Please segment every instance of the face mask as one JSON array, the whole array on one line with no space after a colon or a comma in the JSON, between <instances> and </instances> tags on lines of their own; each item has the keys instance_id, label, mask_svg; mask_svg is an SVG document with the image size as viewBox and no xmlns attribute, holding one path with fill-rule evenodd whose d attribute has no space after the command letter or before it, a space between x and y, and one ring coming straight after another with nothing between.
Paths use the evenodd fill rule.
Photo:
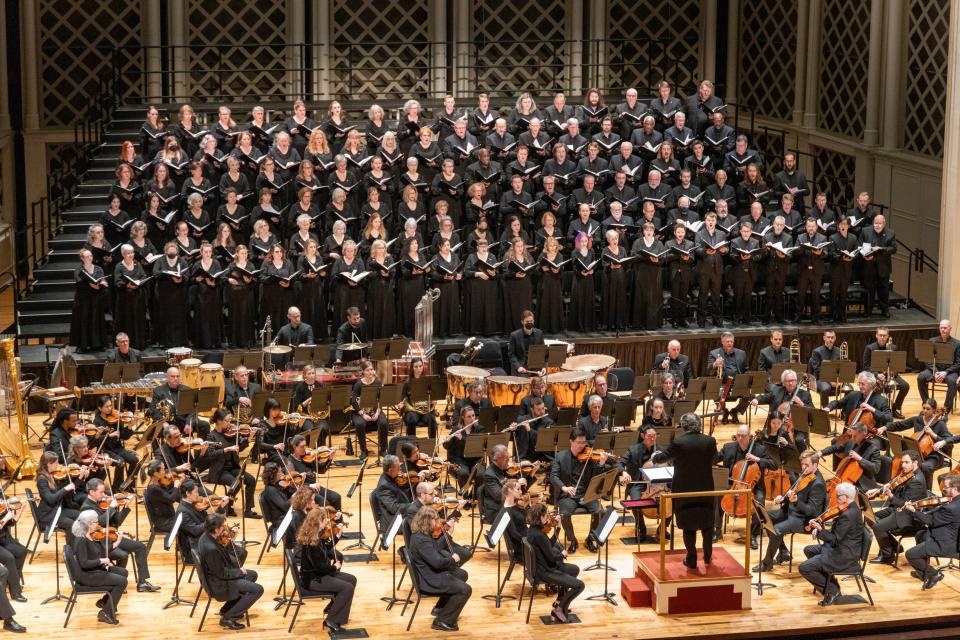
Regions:
<instances>
[{"instance_id":1,"label":"face mask","mask_svg":"<svg viewBox=\"0 0 960 640\"><path fill-rule=\"evenodd\" d=\"M166 254L168 259L174 259L178 256L177 255L176 253L169 253L167 254Z\"/></svg>"},{"instance_id":2,"label":"face mask","mask_svg":"<svg viewBox=\"0 0 960 640\"><path fill-rule=\"evenodd\" d=\"M535 324L531 322L527 322L523 324L523 328L528 331L533 329Z\"/></svg>"}]
</instances>

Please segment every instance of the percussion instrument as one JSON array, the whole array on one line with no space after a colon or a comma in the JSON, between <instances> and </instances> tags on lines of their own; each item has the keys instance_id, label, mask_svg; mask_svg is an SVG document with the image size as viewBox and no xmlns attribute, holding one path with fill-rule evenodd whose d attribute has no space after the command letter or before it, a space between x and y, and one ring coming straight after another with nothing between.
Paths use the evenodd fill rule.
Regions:
<instances>
[{"instance_id":1,"label":"percussion instrument","mask_svg":"<svg viewBox=\"0 0 960 640\"><path fill-rule=\"evenodd\" d=\"M152 372L144 375L143 380L148 382L154 386L158 386L166 382L166 376L165 372Z\"/></svg>"},{"instance_id":2,"label":"percussion instrument","mask_svg":"<svg viewBox=\"0 0 960 640\"><path fill-rule=\"evenodd\" d=\"M200 368L202 361L196 358L188 358L181 361L179 365L180 371L180 380L183 385L195 389L200 388Z\"/></svg>"},{"instance_id":3,"label":"percussion instrument","mask_svg":"<svg viewBox=\"0 0 960 640\"><path fill-rule=\"evenodd\" d=\"M475 367L463 366L451 366L446 369L448 385L448 391L452 396L456 400L465 398L467 395L465 387L470 382L484 381L490 375L488 370Z\"/></svg>"},{"instance_id":4,"label":"percussion instrument","mask_svg":"<svg viewBox=\"0 0 960 640\"><path fill-rule=\"evenodd\" d=\"M356 351L369 348L372 346L372 343L344 343L339 345L339 349L342 351Z\"/></svg>"},{"instance_id":5,"label":"percussion instrument","mask_svg":"<svg viewBox=\"0 0 960 640\"><path fill-rule=\"evenodd\" d=\"M167 363L172 366L177 365L182 361L192 357L192 350L187 347L174 347L166 350L167 359Z\"/></svg>"},{"instance_id":6,"label":"percussion instrument","mask_svg":"<svg viewBox=\"0 0 960 640\"><path fill-rule=\"evenodd\" d=\"M547 376L548 393L552 395L556 401L558 408L580 408L584 397L594 391L594 373L587 371L563 371Z\"/></svg>"},{"instance_id":7,"label":"percussion instrument","mask_svg":"<svg viewBox=\"0 0 960 640\"><path fill-rule=\"evenodd\" d=\"M273 355L284 355L292 352L292 347L288 345L268 345L270 346L264 347L263 352Z\"/></svg>"},{"instance_id":8,"label":"percussion instrument","mask_svg":"<svg viewBox=\"0 0 960 640\"><path fill-rule=\"evenodd\" d=\"M222 404L225 395L224 382L224 373L222 365L214 363L206 363L199 366L199 388L217 388L219 391L219 402Z\"/></svg>"},{"instance_id":9,"label":"percussion instrument","mask_svg":"<svg viewBox=\"0 0 960 640\"><path fill-rule=\"evenodd\" d=\"M410 362L415 358L421 359L424 365L424 375L430 375L431 371L431 359L427 357L426 353L422 346L419 342L411 342L405 355L400 359L391 361L391 372L393 383L398 384L402 384L408 380L410 372Z\"/></svg>"},{"instance_id":10,"label":"percussion instrument","mask_svg":"<svg viewBox=\"0 0 960 640\"><path fill-rule=\"evenodd\" d=\"M529 394L530 383L530 379L525 377L511 376L491 376L486 379L487 389L487 395L494 407L520 405L522 398Z\"/></svg>"},{"instance_id":11,"label":"percussion instrument","mask_svg":"<svg viewBox=\"0 0 960 640\"><path fill-rule=\"evenodd\" d=\"M601 354L587 354L569 357L562 366L563 371L570 371L589 372L593 374L601 374L606 375L608 370L615 365L617 359L612 356Z\"/></svg>"},{"instance_id":12,"label":"percussion instrument","mask_svg":"<svg viewBox=\"0 0 960 640\"><path fill-rule=\"evenodd\" d=\"M122 393L127 396L142 395L151 395L153 388L165 381L165 374L160 374L160 379L152 379L146 378L136 381L124 383L106 384L95 382L89 386L81 387L74 387L75 395L79 397L87 396L108 395L116 395Z\"/></svg>"}]
</instances>

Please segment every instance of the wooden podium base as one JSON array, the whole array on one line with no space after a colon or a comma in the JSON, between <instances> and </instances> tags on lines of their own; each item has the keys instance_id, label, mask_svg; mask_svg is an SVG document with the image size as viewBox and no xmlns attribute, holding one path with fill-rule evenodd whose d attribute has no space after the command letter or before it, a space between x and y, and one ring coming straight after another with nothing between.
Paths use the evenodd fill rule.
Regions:
<instances>
[{"instance_id":1,"label":"wooden podium base","mask_svg":"<svg viewBox=\"0 0 960 640\"><path fill-rule=\"evenodd\" d=\"M714 547L711 565L704 565L701 559L696 570L689 569L681 563L686 551L679 550L666 552L665 575L663 581L659 577L659 551L633 552L635 578L621 580L621 593L630 606L651 606L657 614L683 614L716 612L751 609L751 575L745 575L744 566L721 547Z\"/></svg>"}]
</instances>

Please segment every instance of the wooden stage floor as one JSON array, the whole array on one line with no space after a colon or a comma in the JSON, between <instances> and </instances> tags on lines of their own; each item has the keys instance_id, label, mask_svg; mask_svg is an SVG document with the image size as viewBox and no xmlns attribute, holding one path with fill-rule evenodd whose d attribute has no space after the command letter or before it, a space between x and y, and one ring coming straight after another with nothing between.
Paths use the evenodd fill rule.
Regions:
<instances>
[{"instance_id":1,"label":"wooden stage floor","mask_svg":"<svg viewBox=\"0 0 960 640\"><path fill-rule=\"evenodd\" d=\"M909 576L910 565L902 563L899 569L870 566L867 573L878 582L870 587L877 606L861 604L820 608L808 584L797 573L786 575L786 564L764 575L764 581L776 585L753 597L753 610L709 615L658 616L650 609L629 609L620 596L620 577L632 576L632 553L637 547L623 545L619 538L632 535L632 524L616 528L610 550L610 586L620 606L586 600L587 596L603 593L604 571L580 572L587 589L572 607L584 623L570 626L543 626L537 617L548 612L551 600L542 595L535 597L530 625L526 625L515 600L505 602L500 609L480 596L496 592L497 569L496 552L479 554L466 565L474 593L462 616L458 635L430 631L432 599L425 599L409 633L404 630L410 615L401 618L399 606L387 612L380 598L391 594L391 552L378 551L379 560L371 563L348 563L344 568L358 577L358 587L348 628L365 627L371 638L427 637L557 639L564 638L653 638L838 637L838 633L880 634L893 630L891 637L956 637L957 631L943 628L960 622L960 615L951 620L928 620L935 627L908 635L894 630L918 617L956 612L960 607L960 571L946 570L946 578L930 591L922 593L919 582ZM25 567L27 604L16 604L16 619L35 636L50 638L90 637L93 632L124 638L179 638L195 636L200 613L190 620L188 605L162 610L175 585L173 552L164 552L158 539L150 557L151 581L163 588L156 594L139 594L131 587L120 605L119 628L97 623L92 597L81 598L67 630L63 630L63 603L39 604L56 591L53 546L41 544L34 562ZM273 598L280 583L281 553L274 549L257 568L266 596L251 610L252 628L233 633L240 637L285 638L288 621L273 609ZM309 601L301 611L292 637L320 636L323 604ZM345 467L333 471L330 486L345 495L358 467ZM732 543L743 525L735 522L722 543L736 559L743 559L743 546ZM363 490L363 531L371 542L374 529ZM264 540L262 521L248 520L247 539ZM358 530L358 503L356 494L343 508L354 513L348 531ZM225 634L214 615L209 616L203 635ZM582 548L571 560L582 567L597 559ZM518 595L521 575L518 567L504 593ZM462 544L468 541L470 527L466 517L455 535ZM716 435L720 443L730 440L734 427L721 425ZM18 528L23 541L31 525L29 513L25 513ZM920 407L913 387L907 405L909 416ZM794 556L800 558L808 537L796 536ZM377 470L369 470L364 490L375 486ZM140 509L140 535L146 539L148 521ZM196 578L180 595L192 598L197 588ZM261 547L253 546L248 566L252 568ZM582 539L587 519L574 518ZM843 583L844 594L857 592L852 581ZM30 422L37 428L43 416L33 415ZM960 430L960 417L951 421L955 431ZM61 589L68 591L65 576L61 576ZM123 529L132 529L132 514ZM755 551L749 562L756 565Z\"/></svg>"}]
</instances>

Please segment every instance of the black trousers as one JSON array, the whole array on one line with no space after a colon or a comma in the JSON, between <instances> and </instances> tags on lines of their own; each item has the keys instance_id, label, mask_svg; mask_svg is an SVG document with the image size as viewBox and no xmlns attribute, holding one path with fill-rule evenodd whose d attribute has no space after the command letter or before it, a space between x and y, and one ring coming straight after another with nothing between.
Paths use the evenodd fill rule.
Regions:
<instances>
[{"instance_id":1,"label":"black trousers","mask_svg":"<svg viewBox=\"0 0 960 640\"><path fill-rule=\"evenodd\" d=\"M380 456L386 455L387 451L388 422L386 417L382 412L377 420L369 421L364 420L358 413L351 414L351 422L356 432L360 451L364 453L368 453L367 444L365 434L371 431L377 431L378 451Z\"/></svg>"},{"instance_id":2,"label":"black trousers","mask_svg":"<svg viewBox=\"0 0 960 640\"><path fill-rule=\"evenodd\" d=\"M775 528L775 533L768 536L768 544L765 552L764 563L772 563L776 554L780 551L786 552L787 549L783 541L786 534L791 533L803 533L804 529L805 521L803 517L794 513L789 513L782 509L775 509L768 512L772 520L776 523Z\"/></svg>"},{"instance_id":3,"label":"black trousers","mask_svg":"<svg viewBox=\"0 0 960 640\"><path fill-rule=\"evenodd\" d=\"M310 591L328 592L336 594L326 609L328 621L340 625L344 625L348 622L357 580L355 576L341 571L333 575L325 575L319 580L311 580L309 586Z\"/></svg>"},{"instance_id":4,"label":"black trousers","mask_svg":"<svg viewBox=\"0 0 960 640\"><path fill-rule=\"evenodd\" d=\"M557 508L561 515L561 524L566 538L570 541L575 541L576 537L571 516L578 507L584 507L591 516L591 529L595 528L599 523L599 519L602 508L599 500L594 500L585 504L580 504L579 498L573 498L563 494L557 500Z\"/></svg>"},{"instance_id":5,"label":"black trousers","mask_svg":"<svg viewBox=\"0 0 960 640\"><path fill-rule=\"evenodd\" d=\"M733 283L735 312L740 322L750 322L752 315L752 295L755 277L753 272L749 269L745 270L742 266L736 265L733 270Z\"/></svg>"},{"instance_id":6,"label":"black trousers","mask_svg":"<svg viewBox=\"0 0 960 640\"><path fill-rule=\"evenodd\" d=\"M134 559L137 571L137 580L142 583L148 580L150 576L149 572L146 546L141 542L127 538L123 538L116 547L112 548L109 557L114 560L121 566L126 566L129 555L134 555Z\"/></svg>"},{"instance_id":7,"label":"black trousers","mask_svg":"<svg viewBox=\"0 0 960 640\"><path fill-rule=\"evenodd\" d=\"M785 321L784 305L785 307L784 294L787 272L785 263L782 267L772 268L768 265L768 269L766 282L765 311L762 315L768 317L772 314L773 319L780 322Z\"/></svg>"},{"instance_id":8,"label":"black trousers","mask_svg":"<svg viewBox=\"0 0 960 640\"><path fill-rule=\"evenodd\" d=\"M455 625L461 612L467 603L472 594L472 589L467 582L468 573L461 568L450 569L451 583L439 600L437 605L440 609L436 619L449 625Z\"/></svg>"},{"instance_id":9,"label":"black trousers","mask_svg":"<svg viewBox=\"0 0 960 640\"><path fill-rule=\"evenodd\" d=\"M689 565L693 565L697 560L697 555L696 538L698 529L683 529L683 541L686 551L686 560ZM703 558L705 563L709 563L712 558L712 550L714 527L699 529L701 535L703 547Z\"/></svg>"},{"instance_id":10,"label":"black trousers","mask_svg":"<svg viewBox=\"0 0 960 640\"><path fill-rule=\"evenodd\" d=\"M893 535L908 534L915 530L914 526L901 528L897 521L897 513L893 509L885 508L875 513L876 520L872 526L873 531L877 541L880 555L886 557L892 558L896 551L894 546L895 542Z\"/></svg>"},{"instance_id":11,"label":"black trousers","mask_svg":"<svg viewBox=\"0 0 960 640\"><path fill-rule=\"evenodd\" d=\"M889 277L885 277L879 274L877 260L865 261L863 270L864 280L864 287L866 291L866 314L870 315L874 304L878 304L882 313L887 313L889 306Z\"/></svg>"},{"instance_id":12,"label":"black trousers","mask_svg":"<svg viewBox=\"0 0 960 640\"><path fill-rule=\"evenodd\" d=\"M308 438L314 430L317 432L316 445L319 446L325 445L329 446L331 441L331 433L328 421L324 420L312 420L308 419L303 422L301 434Z\"/></svg>"},{"instance_id":13,"label":"black trousers","mask_svg":"<svg viewBox=\"0 0 960 640\"><path fill-rule=\"evenodd\" d=\"M931 541L924 540L914 546L906 551L905 556L911 566L921 574L925 580L935 575L938 569L931 567L929 561L930 557L945 557L944 552L940 550L939 546ZM957 557L954 553L951 557ZM927 532L923 532L925 537Z\"/></svg>"},{"instance_id":14,"label":"black trousers","mask_svg":"<svg viewBox=\"0 0 960 640\"><path fill-rule=\"evenodd\" d=\"M16 596L21 595L22 591L21 575L24 563L29 550L15 539L9 537L0 544L0 562L8 574L7 585L11 596Z\"/></svg>"},{"instance_id":15,"label":"black trousers","mask_svg":"<svg viewBox=\"0 0 960 640\"><path fill-rule=\"evenodd\" d=\"M799 565L800 574L826 597L839 593L839 585L835 577L828 580L831 572L824 568L826 545L809 545L804 548L804 554L808 559Z\"/></svg>"},{"instance_id":16,"label":"black trousers","mask_svg":"<svg viewBox=\"0 0 960 640\"><path fill-rule=\"evenodd\" d=\"M716 273L708 269L704 269L699 276L699 318L701 321L705 320L708 314L708 296L710 300L709 313L713 315L715 319L722 317L722 285L723 277L722 273Z\"/></svg>"},{"instance_id":17,"label":"black trousers","mask_svg":"<svg viewBox=\"0 0 960 640\"><path fill-rule=\"evenodd\" d=\"M830 277L830 299L832 318L837 322L847 322L847 303L848 291L852 278L852 267L850 263L844 263L832 266Z\"/></svg>"},{"instance_id":18,"label":"black trousers","mask_svg":"<svg viewBox=\"0 0 960 640\"><path fill-rule=\"evenodd\" d=\"M6 594L6 589L11 579L5 567L0 566L0 619L7 620L12 619L15 614L15 612Z\"/></svg>"},{"instance_id":19,"label":"black trousers","mask_svg":"<svg viewBox=\"0 0 960 640\"><path fill-rule=\"evenodd\" d=\"M78 583L84 586L103 587L107 589L110 595L113 605L117 607L126 589L128 582L128 573L125 568L117 566L111 566L107 572L101 569L85 571L81 571L76 578Z\"/></svg>"},{"instance_id":20,"label":"black trousers","mask_svg":"<svg viewBox=\"0 0 960 640\"><path fill-rule=\"evenodd\" d=\"M253 475L248 472L244 472L243 484L244 500L244 508L247 510L253 510L256 503L255 494L256 484L256 480ZM222 484L224 484L228 487L232 485L236 480L240 469L222 470L219 478Z\"/></svg>"},{"instance_id":21,"label":"black trousers","mask_svg":"<svg viewBox=\"0 0 960 640\"><path fill-rule=\"evenodd\" d=\"M671 294L670 309L672 321L676 323L686 319L687 315L688 296L691 283L691 272L689 268L672 270L671 287Z\"/></svg>"},{"instance_id":22,"label":"black trousers","mask_svg":"<svg viewBox=\"0 0 960 640\"><path fill-rule=\"evenodd\" d=\"M543 582L559 587L559 595L558 602L564 612L568 612L572 601L582 593L585 587L584 582L577 577L580 570L578 566L570 563L563 563L560 568L548 570L542 574Z\"/></svg>"},{"instance_id":23,"label":"black trousers","mask_svg":"<svg viewBox=\"0 0 960 640\"><path fill-rule=\"evenodd\" d=\"M256 582L258 575L253 569L247 569L245 577L234 582L241 594L238 598L225 602L220 611L221 620L236 620L243 616L264 593L263 587Z\"/></svg>"},{"instance_id":24,"label":"black trousers","mask_svg":"<svg viewBox=\"0 0 960 640\"><path fill-rule=\"evenodd\" d=\"M956 396L958 375L955 373L950 373L945 377L944 382L947 386L946 398L941 404L947 407L948 411L952 412L955 396ZM922 401L926 401L929 396L929 384L935 378L928 367L917 374L917 379L918 391Z\"/></svg>"},{"instance_id":25,"label":"black trousers","mask_svg":"<svg viewBox=\"0 0 960 640\"><path fill-rule=\"evenodd\" d=\"M810 293L811 320L815 322L820 319L820 292L822 285L823 272L821 268L817 267L807 267L800 270L798 274L797 287L798 291L797 314L801 316L806 305L807 296L808 290Z\"/></svg>"},{"instance_id":26,"label":"black trousers","mask_svg":"<svg viewBox=\"0 0 960 640\"><path fill-rule=\"evenodd\" d=\"M432 439L436 438L437 430L437 418L433 411L423 414L412 411L408 411L404 413L403 419L406 429L407 435L416 436L417 427L422 424L426 425L428 429L428 437Z\"/></svg>"},{"instance_id":27,"label":"black trousers","mask_svg":"<svg viewBox=\"0 0 960 640\"><path fill-rule=\"evenodd\" d=\"M113 486L118 487L121 485L127 475L133 473L134 469L139 461L139 459L134 452L123 448L106 450L106 452L109 457L118 462L115 469L114 474Z\"/></svg>"}]
</instances>

